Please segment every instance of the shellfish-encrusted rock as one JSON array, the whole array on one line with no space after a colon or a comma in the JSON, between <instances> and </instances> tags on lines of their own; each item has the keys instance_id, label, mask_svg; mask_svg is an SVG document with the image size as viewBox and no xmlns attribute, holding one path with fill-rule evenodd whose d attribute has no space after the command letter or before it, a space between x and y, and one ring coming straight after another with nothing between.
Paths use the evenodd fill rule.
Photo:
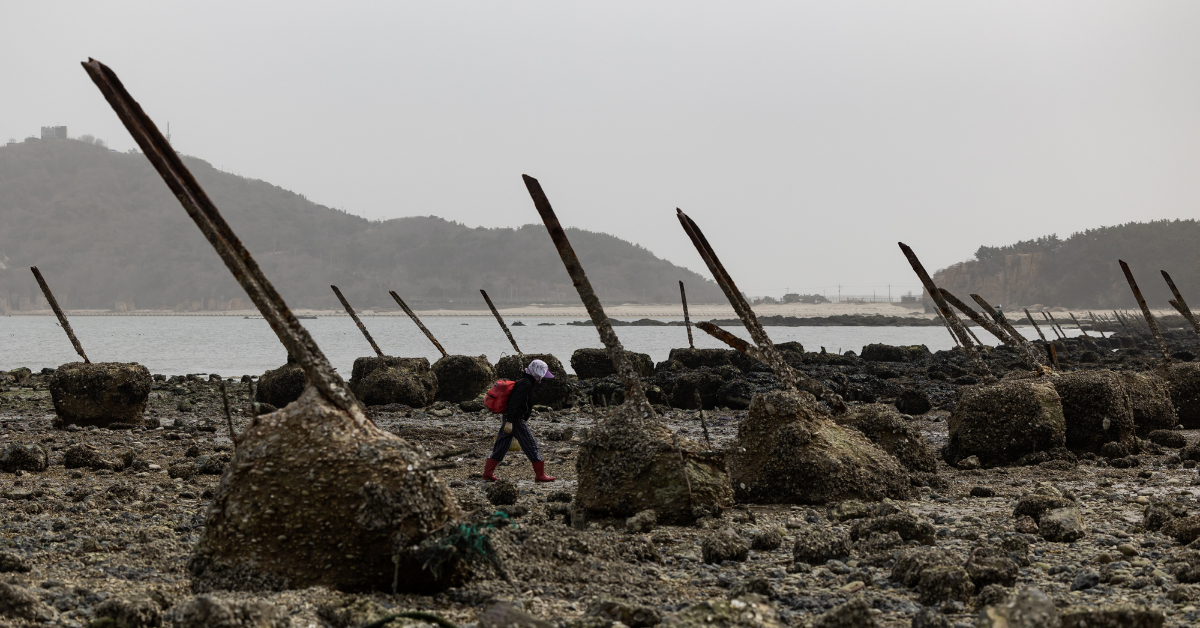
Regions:
<instances>
[{"instance_id":1,"label":"shellfish-encrusted rock","mask_svg":"<svg viewBox=\"0 0 1200 628\"><path fill-rule=\"evenodd\" d=\"M268 404L276 408L283 408L298 399L307 385L306 378L300 366L290 355L288 362L282 366L265 372L259 379L255 394L255 402Z\"/></svg>"},{"instance_id":2,"label":"shellfish-encrusted rock","mask_svg":"<svg viewBox=\"0 0 1200 628\"><path fill-rule=\"evenodd\" d=\"M591 514L607 517L628 517L647 509L654 509L659 523L672 525L689 523L699 516L714 514L718 509L733 506L733 493L723 454L706 451L699 444L681 437L677 447L670 431L653 416L641 416L635 404L627 403L616 407L593 428L580 446L576 466L578 479L576 505ZM681 468L680 449L685 461Z\"/></svg>"},{"instance_id":3,"label":"shellfish-encrusted rock","mask_svg":"<svg viewBox=\"0 0 1200 628\"><path fill-rule=\"evenodd\" d=\"M418 560L402 553L399 568L393 562L393 547L412 548L461 513L447 485L430 469L426 455L405 441L374 426L357 407L349 412L337 408L313 387L308 387L297 402L276 412L258 416L239 436L235 455L223 475L207 515L203 532L187 564L197 593L215 589L240 590L298 588L324 586L346 591L390 590L396 570L401 590L430 590L448 584L434 579Z\"/></svg>"},{"instance_id":4,"label":"shellfish-encrusted rock","mask_svg":"<svg viewBox=\"0 0 1200 628\"><path fill-rule=\"evenodd\" d=\"M570 361L572 368L580 379L600 378L617 374L616 369L606 349L588 348L580 348L573 352ZM653 375L654 369L654 363L648 354L626 351L635 371L642 377L649 377Z\"/></svg>"},{"instance_id":5,"label":"shellfish-encrusted rock","mask_svg":"<svg viewBox=\"0 0 1200 628\"><path fill-rule=\"evenodd\" d=\"M837 420L839 424L856 429L865 435L878 446L893 456L903 465L910 470L931 473L937 471L937 460L930 451L919 430L913 427L903 419L895 406L888 404L867 404L857 408L853 412Z\"/></svg>"},{"instance_id":6,"label":"shellfish-encrusted rock","mask_svg":"<svg viewBox=\"0 0 1200 628\"><path fill-rule=\"evenodd\" d=\"M1099 453L1106 442L1117 442L1136 452L1135 426L1129 397L1122 379L1117 373L1106 370L1072 372L1056 377L1052 380L1060 398L1066 427L1065 436L1066 447L1074 451L1087 451Z\"/></svg>"},{"instance_id":7,"label":"shellfish-encrusted rock","mask_svg":"<svg viewBox=\"0 0 1200 628\"><path fill-rule=\"evenodd\" d=\"M1179 423L1183 425L1185 429L1195 429L1200 427L1200 363L1194 362L1173 364L1165 371L1165 378L1168 383L1171 399L1176 410Z\"/></svg>"},{"instance_id":8,"label":"shellfish-encrusted rock","mask_svg":"<svg viewBox=\"0 0 1200 628\"><path fill-rule=\"evenodd\" d=\"M437 391L434 400L458 403L472 400L487 392L496 379L494 369L484 356L447 355L437 360L432 366L432 370L437 380Z\"/></svg>"},{"instance_id":9,"label":"shellfish-encrusted rock","mask_svg":"<svg viewBox=\"0 0 1200 628\"><path fill-rule=\"evenodd\" d=\"M562 363L554 356L550 354L534 354L529 353L522 355L510 355L500 358L495 366L495 373L498 378L516 381L522 377L525 369L532 360L539 359L545 362L555 378L541 381L533 390L533 404L538 405L545 405L555 409L561 409L570 405L572 388Z\"/></svg>"},{"instance_id":10,"label":"shellfish-encrusted rock","mask_svg":"<svg viewBox=\"0 0 1200 628\"><path fill-rule=\"evenodd\" d=\"M1133 415L1136 433L1140 437L1146 438L1154 430L1172 430L1177 422L1175 409L1170 396L1170 389L1165 379L1154 373L1140 373L1125 371L1119 373L1123 381Z\"/></svg>"},{"instance_id":11,"label":"shellfish-encrusted rock","mask_svg":"<svg viewBox=\"0 0 1200 628\"><path fill-rule=\"evenodd\" d=\"M1066 423L1060 398L1054 386L1047 381L1023 379L960 387L957 402L948 422L949 441L942 456L951 466L970 456L977 456L983 465L990 466L1010 464L1033 452L1050 450L1065 445Z\"/></svg>"},{"instance_id":12,"label":"shellfish-encrusted rock","mask_svg":"<svg viewBox=\"0 0 1200 628\"><path fill-rule=\"evenodd\" d=\"M147 368L137 363L90 363L74 362L61 365L51 377L48 386L56 412L63 426L72 425L105 427L113 423L141 425L152 384L152 378Z\"/></svg>"},{"instance_id":13,"label":"shellfish-encrusted rock","mask_svg":"<svg viewBox=\"0 0 1200 628\"><path fill-rule=\"evenodd\" d=\"M675 348L670 351L668 361L676 361L689 370L704 367L718 367L733 364L734 356L741 355L736 351L731 349L709 348L702 349L686 348Z\"/></svg>"},{"instance_id":14,"label":"shellfish-encrusted rock","mask_svg":"<svg viewBox=\"0 0 1200 628\"><path fill-rule=\"evenodd\" d=\"M811 394L788 390L778 390L754 395L746 417L739 426L737 442L730 454L729 466L735 494L739 502L818 504L849 499L878 500L885 498L909 499L914 493L907 471L895 458L878 447L859 431L838 425L827 416Z\"/></svg>"},{"instance_id":15,"label":"shellfish-encrusted rock","mask_svg":"<svg viewBox=\"0 0 1200 628\"><path fill-rule=\"evenodd\" d=\"M416 408L424 407L433 403L438 395L438 381L426 358L402 358L388 356L382 359L377 357L361 357L356 359L352 368L352 375L349 386L360 402L367 406L401 404Z\"/></svg>"}]
</instances>

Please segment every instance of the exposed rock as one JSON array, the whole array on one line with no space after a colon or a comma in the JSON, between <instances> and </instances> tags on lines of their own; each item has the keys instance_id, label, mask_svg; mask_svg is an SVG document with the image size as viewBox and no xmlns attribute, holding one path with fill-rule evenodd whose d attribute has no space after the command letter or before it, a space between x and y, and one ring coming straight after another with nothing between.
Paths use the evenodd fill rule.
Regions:
<instances>
[{"instance_id":1,"label":"exposed rock","mask_svg":"<svg viewBox=\"0 0 1200 628\"><path fill-rule=\"evenodd\" d=\"M1167 535L1173 538L1178 542L1185 545L1191 543L1200 537L1200 516L1194 515L1190 516L1175 518L1165 523L1162 527L1162 532Z\"/></svg>"},{"instance_id":2,"label":"exposed rock","mask_svg":"<svg viewBox=\"0 0 1200 628\"><path fill-rule=\"evenodd\" d=\"M862 433L838 425L822 413L822 408L810 394L793 391L778 390L754 396L747 416L738 427L738 439L729 459L733 485L739 501L751 502L824 504L833 501L851 499L879 500L885 497L907 499L914 493L907 472L896 459L870 442Z\"/></svg>"},{"instance_id":3,"label":"exposed rock","mask_svg":"<svg viewBox=\"0 0 1200 628\"><path fill-rule=\"evenodd\" d=\"M137 363L90 363L75 362L65 364L56 369L50 379L48 386L55 409L63 427L71 425L106 427L114 423L122 423L130 425L142 425L144 413L152 384L152 378L147 368Z\"/></svg>"},{"instance_id":4,"label":"exposed rock","mask_svg":"<svg viewBox=\"0 0 1200 628\"><path fill-rule=\"evenodd\" d=\"M897 512L891 514L858 520L851 526L850 539L855 540L868 537L872 532L888 533L895 531L906 541L916 541L929 545L933 544L935 532L933 525L920 519L908 512Z\"/></svg>"},{"instance_id":5,"label":"exposed rock","mask_svg":"<svg viewBox=\"0 0 1200 628\"><path fill-rule=\"evenodd\" d=\"M1073 542L1086 535L1086 530L1081 512L1075 506L1050 510L1044 513L1038 521L1039 525L1039 534L1048 541L1055 542Z\"/></svg>"},{"instance_id":6,"label":"exposed rock","mask_svg":"<svg viewBox=\"0 0 1200 628\"><path fill-rule=\"evenodd\" d=\"M675 361L688 369L697 369L703 367L716 367L733 364L733 355L740 355L735 350L714 348L710 349L675 348L670 351L668 361Z\"/></svg>"},{"instance_id":7,"label":"exposed rock","mask_svg":"<svg viewBox=\"0 0 1200 628\"><path fill-rule=\"evenodd\" d=\"M719 395L726 382L721 371L725 371L724 375L730 375L737 371L732 367L726 367L719 371L715 369L703 368L682 374L676 378L671 389L670 403L671 407L683 409L713 409L719 402Z\"/></svg>"},{"instance_id":8,"label":"exposed rock","mask_svg":"<svg viewBox=\"0 0 1200 628\"><path fill-rule=\"evenodd\" d=\"M368 406L400 404L416 408L424 407L433 403L438 393L438 382L426 358L400 358L388 356L382 359L375 357L360 357L355 360L349 386L359 401Z\"/></svg>"},{"instance_id":9,"label":"exposed rock","mask_svg":"<svg viewBox=\"0 0 1200 628\"><path fill-rule=\"evenodd\" d=\"M902 465L910 470L932 473L937 471L937 461L928 448L920 431L902 419L896 407L888 404L869 404L854 409L853 413L837 420L839 424L856 429L861 432L882 449L896 458Z\"/></svg>"},{"instance_id":10,"label":"exposed rock","mask_svg":"<svg viewBox=\"0 0 1200 628\"><path fill-rule=\"evenodd\" d=\"M418 558L401 554L399 566L393 562L393 546L400 541L405 548L420 544L430 533L461 514L448 487L428 466L425 455L394 435L380 430L355 407L349 412L337 408L310 386L296 403L277 412L259 417L239 435L236 451L221 480L188 565L195 589L269 589L323 586L344 590L389 589L397 572L402 587L415 590L447 585L433 580ZM260 539L249 550L245 538Z\"/></svg>"},{"instance_id":11,"label":"exposed rock","mask_svg":"<svg viewBox=\"0 0 1200 628\"><path fill-rule=\"evenodd\" d=\"M1135 427L1129 396L1121 376L1112 371L1101 370L1097 371L1078 371L1064 374L1052 380L1060 398L1066 424L1066 446L1073 451L1100 452L1104 445L1111 442L1118 443L1136 452Z\"/></svg>"},{"instance_id":12,"label":"exposed rock","mask_svg":"<svg viewBox=\"0 0 1200 628\"><path fill-rule=\"evenodd\" d=\"M623 404L610 410L587 435L580 445L576 466L578 477L576 504L585 511L606 517L627 517L644 510L653 509L659 522L665 524L690 523L698 517L732 505L733 493L725 467L724 456L685 438L675 437L656 416L642 415L636 404Z\"/></svg>"},{"instance_id":13,"label":"exposed rock","mask_svg":"<svg viewBox=\"0 0 1200 628\"><path fill-rule=\"evenodd\" d=\"M949 600L970 601L974 594L975 588L966 570L956 565L937 565L922 570L915 589L919 593L921 604L930 605Z\"/></svg>"},{"instance_id":14,"label":"exposed rock","mask_svg":"<svg viewBox=\"0 0 1200 628\"><path fill-rule=\"evenodd\" d=\"M932 547L917 547L901 552L892 568L890 578L909 588L916 588L921 579L921 575L926 571L941 567L958 567L958 560L948 551Z\"/></svg>"},{"instance_id":15,"label":"exposed rock","mask_svg":"<svg viewBox=\"0 0 1200 628\"><path fill-rule=\"evenodd\" d=\"M489 483L486 490L486 494L489 502L493 505L498 506L511 505L516 504L519 495L517 485L511 481L502 479L498 481Z\"/></svg>"},{"instance_id":16,"label":"exposed rock","mask_svg":"<svg viewBox=\"0 0 1200 628\"><path fill-rule=\"evenodd\" d=\"M1014 586L1019 573L1020 567L1012 560L1006 556L998 555L992 556L991 552L975 551L964 567L975 585L978 589L993 584L1009 587Z\"/></svg>"},{"instance_id":17,"label":"exposed rock","mask_svg":"<svg viewBox=\"0 0 1200 628\"><path fill-rule=\"evenodd\" d=\"M1061 612L1062 628L1162 628L1165 618L1163 611L1140 606L1124 605L1125 606L1085 607L1068 607Z\"/></svg>"},{"instance_id":18,"label":"exposed rock","mask_svg":"<svg viewBox=\"0 0 1200 628\"><path fill-rule=\"evenodd\" d=\"M902 413L909 415L916 416L924 414L932 409L932 404L928 395L924 390L917 388L910 388L905 390L895 401L896 408Z\"/></svg>"},{"instance_id":19,"label":"exposed rock","mask_svg":"<svg viewBox=\"0 0 1200 628\"><path fill-rule=\"evenodd\" d=\"M287 363L275 369L268 370L259 378L257 387L255 391L255 401L261 403L268 404L274 408L281 409L298 399L306 387L306 378L299 364L289 354Z\"/></svg>"},{"instance_id":20,"label":"exposed rock","mask_svg":"<svg viewBox=\"0 0 1200 628\"><path fill-rule=\"evenodd\" d=\"M261 600L236 601L219 599L208 595L201 595L171 609L174 628L290 628L291 620L286 608Z\"/></svg>"},{"instance_id":21,"label":"exposed rock","mask_svg":"<svg viewBox=\"0 0 1200 628\"><path fill-rule=\"evenodd\" d=\"M657 522L657 517L654 510L646 509L626 519L626 528L629 533L634 534L649 532L653 530Z\"/></svg>"},{"instance_id":22,"label":"exposed rock","mask_svg":"<svg viewBox=\"0 0 1200 628\"><path fill-rule=\"evenodd\" d=\"M1143 526L1150 531L1156 531L1160 530L1173 520L1180 518L1187 517L1188 513L1185 505L1177 502L1158 502L1148 506L1144 514L1143 521Z\"/></svg>"},{"instance_id":23,"label":"exposed rock","mask_svg":"<svg viewBox=\"0 0 1200 628\"><path fill-rule=\"evenodd\" d=\"M548 354L505 355L495 364L495 373L497 378L516 381L522 377L525 369L529 363L536 359L544 360L555 378L544 380L534 388L533 397L534 404L548 406L554 409L561 409L570 405L571 387L565 370L561 362L555 356Z\"/></svg>"},{"instance_id":24,"label":"exposed rock","mask_svg":"<svg viewBox=\"0 0 1200 628\"><path fill-rule=\"evenodd\" d=\"M932 607L922 607L912 619L911 628L950 628L950 624L947 617Z\"/></svg>"},{"instance_id":25,"label":"exposed rock","mask_svg":"<svg viewBox=\"0 0 1200 628\"><path fill-rule=\"evenodd\" d=\"M468 402L487 392L496 379L494 369L484 356L447 355L437 360L431 367L437 381L436 401L446 401L454 403Z\"/></svg>"},{"instance_id":26,"label":"exposed rock","mask_svg":"<svg viewBox=\"0 0 1200 628\"><path fill-rule=\"evenodd\" d=\"M28 590L16 584L0 581L0 617L4 617L32 622L50 622L57 618L57 612L39 600L37 596Z\"/></svg>"},{"instance_id":27,"label":"exposed rock","mask_svg":"<svg viewBox=\"0 0 1200 628\"><path fill-rule=\"evenodd\" d=\"M780 621L775 611L763 596L752 594L731 600L711 600L693 605L683 610L665 617L661 625L665 628L781 628L786 625Z\"/></svg>"},{"instance_id":28,"label":"exposed rock","mask_svg":"<svg viewBox=\"0 0 1200 628\"><path fill-rule=\"evenodd\" d=\"M577 376L582 379L600 378L616 374L616 369L608 354L606 349L590 348L580 348L573 353L570 359L570 363ZM651 377L654 373L654 363L648 354L625 351L639 377Z\"/></svg>"},{"instance_id":29,"label":"exposed rock","mask_svg":"<svg viewBox=\"0 0 1200 628\"><path fill-rule=\"evenodd\" d=\"M11 473L17 471L41 472L48 468L49 464L48 455L42 447L32 444L9 443L0 450L0 471Z\"/></svg>"},{"instance_id":30,"label":"exposed rock","mask_svg":"<svg viewBox=\"0 0 1200 628\"><path fill-rule=\"evenodd\" d=\"M1154 444L1164 447L1179 449L1187 446L1187 440L1180 432L1173 430L1160 429L1149 432L1147 439Z\"/></svg>"},{"instance_id":31,"label":"exposed rock","mask_svg":"<svg viewBox=\"0 0 1200 628\"><path fill-rule=\"evenodd\" d=\"M15 572L22 573L32 571L29 566L19 555L4 551L0 551L0 573L6 573Z\"/></svg>"},{"instance_id":32,"label":"exposed rock","mask_svg":"<svg viewBox=\"0 0 1200 628\"><path fill-rule=\"evenodd\" d=\"M856 596L848 601L827 611L816 618L812 624L814 628L873 628L878 626L870 606L862 596Z\"/></svg>"},{"instance_id":33,"label":"exposed rock","mask_svg":"<svg viewBox=\"0 0 1200 628\"><path fill-rule=\"evenodd\" d=\"M892 362L914 362L928 357L932 355L926 345L896 346L881 344L868 344L862 349L861 359L865 361Z\"/></svg>"},{"instance_id":34,"label":"exposed rock","mask_svg":"<svg viewBox=\"0 0 1200 628\"><path fill-rule=\"evenodd\" d=\"M845 531L822 526L804 526L795 532L796 541L793 547L793 558L796 563L823 564L828 560L841 558L849 555L851 546L850 537Z\"/></svg>"},{"instance_id":35,"label":"exposed rock","mask_svg":"<svg viewBox=\"0 0 1200 628\"><path fill-rule=\"evenodd\" d=\"M1164 379L1153 373L1140 373L1129 371L1121 371L1120 375L1127 393L1137 436L1144 438L1155 430L1171 430L1177 423L1175 408L1171 401L1170 388Z\"/></svg>"},{"instance_id":36,"label":"exposed rock","mask_svg":"<svg viewBox=\"0 0 1200 628\"><path fill-rule=\"evenodd\" d=\"M727 561L743 562L748 558L749 547L737 532L731 528L725 527L711 534L704 539L701 544L702 556L705 563L718 564Z\"/></svg>"},{"instance_id":37,"label":"exposed rock","mask_svg":"<svg viewBox=\"0 0 1200 628\"><path fill-rule=\"evenodd\" d=\"M781 532L777 529L769 529L767 530L758 532L753 537L751 544L751 549L758 551L772 551L782 546L783 536Z\"/></svg>"},{"instance_id":38,"label":"exposed rock","mask_svg":"<svg viewBox=\"0 0 1200 628\"><path fill-rule=\"evenodd\" d=\"M635 604L625 600L617 600L609 598L598 598L590 606L586 615L621 623L631 628L648 628L659 624L662 620L660 613L653 607Z\"/></svg>"},{"instance_id":39,"label":"exposed rock","mask_svg":"<svg viewBox=\"0 0 1200 628\"><path fill-rule=\"evenodd\" d=\"M94 470L122 470L125 466L124 462L119 459L105 456L94 446L87 444L77 444L71 446L64 452L63 461L64 467L68 469L81 468L86 468Z\"/></svg>"},{"instance_id":40,"label":"exposed rock","mask_svg":"<svg viewBox=\"0 0 1200 628\"><path fill-rule=\"evenodd\" d=\"M148 596L140 596L112 598L105 600L96 607L95 615L97 619L104 618L112 619L112 624L107 624L113 628L160 628L163 623L159 604Z\"/></svg>"},{"instance_id":41,"label":"exposed rock","mask_svg":"<svg viewBox=\"0 0 1200 628\"><path fill-rule=\"evenodd\" d=\"M1004 603L986 607L981 610L975 624L976 628L1060 628L1062 624L1059 612L1053 601L1035 588L1023 588L1012 598Z\"/></svg>"},{"instance_id":42,"label":"exposed rock","mask_svg":"<svg viewBox=\"0 0 1200 628\"><path fill-rule=\"evenodd\" d=\"M1071 507L1075 504L1070 500L1059 496L1049 495L1034 494L1022 496L1014 506L1013 518L1017 519L1023 516L1032 517L1035 522L1039 522L1044 513L1054 509Z\"/></svg>"},{"instance_id":43,"label":"exposed rock","mask_svg":"<svg viewBox=\"0 0 1200 628\"><path fill-rule=\"evenodd\" d=\"M956 405L948 422L949 442L943 453L945 461L952 465L969 456L976 455L985 466L1010 464L1031 453L1065 446L1066 423L1059 396L1054 386L1047 382L1036 380L1005 380L997 383L959 387Z\"/></svg>"}]
</instances>

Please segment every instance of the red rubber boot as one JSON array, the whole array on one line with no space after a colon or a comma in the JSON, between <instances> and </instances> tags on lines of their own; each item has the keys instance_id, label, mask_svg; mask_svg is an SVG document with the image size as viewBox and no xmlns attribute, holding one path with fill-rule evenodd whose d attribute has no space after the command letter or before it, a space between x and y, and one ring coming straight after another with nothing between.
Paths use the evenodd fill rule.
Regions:
<instances>
[{"instance_id":1,"label":"red rubber boot","mask_svg":"<svg viewBox=\"0 0 1200 628\"><path fill-rule=\"evenodd\" d=\"M494 482L499 480L494 474L494 471L499 463L500 462L489 457L485 461L485 466L482 474L482 478L487 481Z\"/></svg>"},{"instance_id":2,"label":"red rubber boot","mask_svg":"<svg viewBox=\"0 0 1200 628\"><path fill-rule=\"evenodd\" d=\"M551 476L546 475L544 468L546 463L543 461L532 462L532 465L535 471L535 482L552 482L556 480L556 478Z\"/></svg>"}]
</instances>

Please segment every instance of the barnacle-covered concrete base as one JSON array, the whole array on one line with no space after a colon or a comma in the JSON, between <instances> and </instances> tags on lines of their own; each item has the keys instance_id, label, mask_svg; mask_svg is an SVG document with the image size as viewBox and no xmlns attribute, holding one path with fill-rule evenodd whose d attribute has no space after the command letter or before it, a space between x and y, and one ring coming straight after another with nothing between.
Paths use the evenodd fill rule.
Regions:
<instances>
[{"instance_id":1,"label":"barnacle-covered concrete base","mask_svg":"<svg viewBox=\"0 0 1200 628\"><path fill-rule=\"evenodd\" d=\"M74 362L61 365L51 377L48 387L57 414L63 427L72 425L105 427L114 423L120 423L137 426L141 424L152 384L152 378L147 368L137 363L92 363Z\"/></svg>"},{"instance_id":2,"label":"barnacle-covered concrete base","mask_svg":"<svg viewBox=\"0 0 1200 628\"><path fill-rule=\"evenodd\" d=\"M432 366L432 370L437 380L436 400L458 403L472 400L487 392L495 380L495 372L485 356L447 355L437 360Z\"/></svg>"},{"instance_id":3,"label":"barnacle-covered concrete base","mask_svg":"<svg viewBox=\"0 0 1200 628\"><path fill-rule=\"evenodd\" d=\"M426 358L375 357L357 357L352 368L352 377L349 383L351 390L364 405L372 406L376 405L403 404L415 408L424 407L433 403L438 393L438 381Z\"/></svg>"},{"instance_id":4,"label":"barnacle-covered concrete base","mask_svg":"<svg viewBox=\"0 0 1200 628\"><path fill-rule=\"evenodd\" d=\"M672 433L653 416L642 416L637 404L627 403L616 407L592 430L581 444L576 465L578 476L576 503L588 514L607 517L627 517L648 509L655 510L658 522L674 525L687 524L704 515L716 514L720 509L732 506L733 494L723 455L717 452L706 452L698 443L682 438L674 439Z\"/></svg>"},{"instance_id":5,"label":"barnacle-covered concrete base","mask_svg":"<svg viewBox=\"0 0 1200 628\"><path fill-rule=\"evenodd\" d=\"M277 368L266 371L259 379L257 388L255 392L255 401L268 404L276 408L282 408L298 399L306 387L307 383L304 373L299 364L290 355L286 364Z\"/></svg>"},{"instance_id":6,"label":"barnacle-covered concrete base","mask_svg":"<svg viewBox=\"0 0 1200 628\"><path fill-rule=\"evenodd\" d=\"M811 394L792 390L777 390L754 395L746 417L738 428L738 439L729 458L732 485L739 502L772 503L822 504L850 499L879 500L884 498L909 499L915 494L907 470L892 456L878 447L859 431L835 424Z\"/></svg>"},{"instance_id":7,"label":"barnacle-covered concrete base","mask_svg":"<svg viewBox=\"0 0 1200 628\"><path fill-rule=\"evenodd\" d=\"M429 468L429 457L403 440L374 426L357 408L350 412L339 409L310 385L298 401L281 410L257 417L238 438L235 456L225 471L207 515L203 533L187 564L197 593L215 589L254 590L323 586L346 591L391 590L394 578L404 591L434 590L450 584L446 579L436 580L407 549L419 544L462 513L445 483Z\"/></svg>"}]
</instances>

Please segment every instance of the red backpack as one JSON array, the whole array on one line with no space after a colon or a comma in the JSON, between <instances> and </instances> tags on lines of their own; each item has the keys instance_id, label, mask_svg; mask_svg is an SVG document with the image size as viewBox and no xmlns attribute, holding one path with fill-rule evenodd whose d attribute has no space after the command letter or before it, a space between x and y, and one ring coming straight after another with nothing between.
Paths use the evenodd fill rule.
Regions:
<instances>
[{"instance_id":1,"label":"red backpack","mask_svg":"<svg viewBox=\"0 0 1200 628\"><path fill-rule=\"evenodd\" d=\"M507 408L509 399L511 395L515 382L511 380L498 380L486 394L484 403L486 408L497 414L505 412Z\"/></svg>"}]
</instances>

